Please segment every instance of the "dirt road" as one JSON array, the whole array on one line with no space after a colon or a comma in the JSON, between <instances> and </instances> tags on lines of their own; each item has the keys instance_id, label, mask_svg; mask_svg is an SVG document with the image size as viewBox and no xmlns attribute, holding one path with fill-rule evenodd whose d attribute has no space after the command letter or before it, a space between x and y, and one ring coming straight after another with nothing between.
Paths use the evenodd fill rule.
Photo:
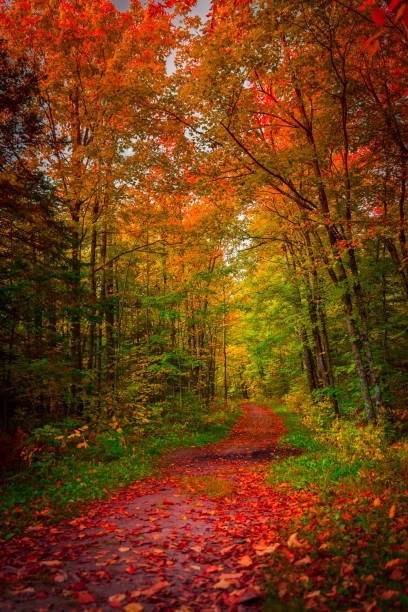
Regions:
<instances>
[{"instance_id":1,"label":"dirt road","mask_svg":"<svg viewBox=\"0 0 408 612\"><path fill-rule=\"evenodd\" d=\"M291 452L276 445L284 430L281 419L262 405L247 403L242 405L244 413L226 440L200 449L184 449L164 458L162 476L139 482L107 501L90 506L86 515L58 526L31 530L24 536L10 541L1 553L3 593L0 600L0 610L57 611L81 610L172 611L187 612L260 610L265 593L263 566L278 544L278 527L286 524L295 503L283 493L265 485L263 473L270 460Z\"/></svg>"}]
</instances>

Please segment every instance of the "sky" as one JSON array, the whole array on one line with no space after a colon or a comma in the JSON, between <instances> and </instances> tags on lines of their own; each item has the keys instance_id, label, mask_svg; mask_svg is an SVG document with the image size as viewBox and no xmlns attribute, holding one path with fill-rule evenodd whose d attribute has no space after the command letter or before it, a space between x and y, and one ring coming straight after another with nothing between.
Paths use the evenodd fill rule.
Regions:
<instances>
[{"instance_id":1,"label":"sky","mask_svg":"<svg viewBox=\"0 0 408 612\"><path fill-rule=\"evenodd\" d=\"M196 4L190 13L193 17L197 15L203 18L209 13L211 2L211 0L197 0ZM130 0L111 0L114 5L117 9L121 11L125 11L129 9ZM174 60L175 54L173 51L167 59L167 69L168 73L172 73L175 69Z\"/></svg>"},{"instance_id":2,"label":"sky","mask_svg":"<svg viewBox=\"0 0 408 612\"><path fill-rule=\"evenodd\" d=\"M198 15L201 17L205 17L206 14L208 14L210 6L210 0L197 0L197 4L193 9L191 13L193 15ZM125 11L129 8L130 0L112 0L113 3L118 10Z\"/></svg>"}]
</instances>

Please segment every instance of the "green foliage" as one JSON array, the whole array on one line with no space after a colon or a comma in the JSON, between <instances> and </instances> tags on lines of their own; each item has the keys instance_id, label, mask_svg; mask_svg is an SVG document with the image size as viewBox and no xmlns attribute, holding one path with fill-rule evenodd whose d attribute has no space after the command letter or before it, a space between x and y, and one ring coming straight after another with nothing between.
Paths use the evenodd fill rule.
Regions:
<instances>
[{"instance_id":1,"label":"green foliage","mask_svg":"<svg viewBox=\"0 0 408 612\"><path fill-rule=\"evenodd\" d=\"M3 537L9 538L25 529L34 519L42 523L54 522L79 514L85 503L106 497L113 492L154 472L159 458L165 453L186 446L200 446L216 442L225 437L241 412L235 406L226 412L217 403L208 410L196 397L191 395L173 406L170 401L162 405L151 406L143 423L139 416L118 418L114 414L85 424L77 421L67 420L36 428L24 442L21 455L26 468L18 474L9 474L2 485L0 509L2 519L1 532Z\"/></svg>"},{"instance_id":2,"label":"green foliage","mask_svg":"<svg viewBox=\"0 0 408 612\"><path fill-rule=\"evenodd\" d=\"M404 464L408 455L406 442L402 441L393 445L389 444L389 430L382 425L366 425L354 417L334 419L328 402L313 402L302 391L286 396L286 401L276 410L283 418L289 433L282 438L281 443L305 451L300 456L287 458L282 462L271 464L269 480L274 483L290 482L295 488L312 487L319 487L326 491L337 490L340 485L356 486L362 489L369 487L376 491L392 486L402 493L404 486L404 478L407 474Z\"/></svg>"}]
</instances>

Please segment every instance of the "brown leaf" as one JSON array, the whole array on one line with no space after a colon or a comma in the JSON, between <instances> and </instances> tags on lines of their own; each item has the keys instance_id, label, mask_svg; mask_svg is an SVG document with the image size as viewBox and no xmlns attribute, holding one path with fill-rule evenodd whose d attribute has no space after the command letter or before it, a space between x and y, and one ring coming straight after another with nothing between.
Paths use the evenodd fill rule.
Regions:
<instances>
[{"instance_id":1,"label":"brown leaf","mask_svg":"<svg viewBox=\"0 0 408 612\"><path fill-rule=\"evenodd\" d=\"M268 545L264 544L260 544L255 546L255 551L258 556L262 556L267 554L271 554L275 552L281 545L279 542Z\"/></svg>"},{"instance_id":2,"label":"brown leaf","mask_svg":"<svg viewBox=\"0 0 408 612\"><path fill-rule=\"evenodd\" d=\"M226 580L222 578L214 585L214 588L219 589L226 589L230 587L231 585L231 583Z\"/></svg>"},{"instance_id":3,"label":"brown leaf","mask_svg":"<svg viewBox=\"0 0 408 612\"><path fill-rule=\"evenodd\" d=\"M296 532L292 534L291 534L288 539L287 544L289 548L301 548L305 546L304 542L300 541L297 536L297 532Z\"/></svg>"},{"instance_id":4,"label":"brown leaf","mask_svg":"<svg viewBox=\"0 0 408 612\"><path fill-rule=\"evenodd\" d=\"M55 574L54 578L53 578L55 582L59 583L64 582L68 579L68 575L67 572L63 571L60 571Z\"/></svg>"}]
</instances>

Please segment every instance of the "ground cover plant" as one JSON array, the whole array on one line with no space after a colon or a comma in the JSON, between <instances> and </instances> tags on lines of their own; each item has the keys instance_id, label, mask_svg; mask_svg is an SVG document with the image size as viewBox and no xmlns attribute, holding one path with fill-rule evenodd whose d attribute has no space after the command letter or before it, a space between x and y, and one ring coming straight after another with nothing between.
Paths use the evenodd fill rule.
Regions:
<instances>
[{"instance_id":1,"label":"ground cover plant","mask_svg":"<svg viewBox=\"0 0 408 612\"><path fill-rule=\"evenodd\" d=\"M407 448L404 442L395 442L395 434L389 424L373 428L362 426L360 417L324 425L328 413L327 406L314 404L300 392L287 396L287 401L276 408L277 413L282 415L289 431L280 443L296 444L304 450L302 456L286 458L282 463L271 464L266 480L285 491L298 490L313 499L313 505L305 506L303 514L290 527L298 534L291 548L303 558L295 560L295 556L284 549L277 554L270 569L272 591L265 609L282 609L286 606L295 608L338 610L356 609L373 610L406 609L408 603L407 583L408 559L408 497Z\"/></svg>"}]
</instances>

